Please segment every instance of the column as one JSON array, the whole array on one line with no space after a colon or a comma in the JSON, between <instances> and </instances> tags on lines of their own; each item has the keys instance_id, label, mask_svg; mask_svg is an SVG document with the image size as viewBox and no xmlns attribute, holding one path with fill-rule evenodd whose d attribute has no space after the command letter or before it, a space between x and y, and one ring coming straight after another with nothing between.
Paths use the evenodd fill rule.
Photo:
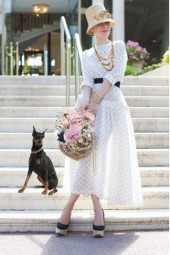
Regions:
<instances>
[{"instance_id":1,"label":"column","mask_svg":"<svg viewBox=\"0 0 170 255\"><path fill-rule=\"evenodd\" d=\"M47 43L48 47L47 45L48 49L47 52L48 50L48 56L47 54L48 60L48 75L51 75L51 34L50 31L47 35L47 36L48 45Z\"/></svg>"},{"instance_id":2,"label":"column","mask_svg":"<svg viewBox=\"0 0 170 255\"><path fill-rule=\"evenodd\" d=\"M5 35L4 20L4 0L1 1L2 7L1 9L0 7L1 23L1 32L2 36L1 49L1 74L3 75L5 74L4 67L4 63L5 65L4 60L4 55L5 39Z\"/></svg>"},{"instance_id":3,"label":"column","mask_svg":"<svg viewBox=\"0 0 170 255\"><path fill-rule=\"evenodd\" d=\"M114 21L115 19L116 24L113 28L112 33L112 40L120 40L124 41L125 39L125 30L124 19L125 19L124 2L126 1L122 0L113 0L112 5L112 11Z\"/></svg>"}]
</instances>

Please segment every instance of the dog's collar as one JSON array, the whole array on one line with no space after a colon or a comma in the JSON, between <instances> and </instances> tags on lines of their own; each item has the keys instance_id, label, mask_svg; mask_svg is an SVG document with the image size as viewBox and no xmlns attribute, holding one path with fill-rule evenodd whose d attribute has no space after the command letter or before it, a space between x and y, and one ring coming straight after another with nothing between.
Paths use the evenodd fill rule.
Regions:
<instances>
[{"instance_id":1,"label":"dog's collar","mask_svg":"<svg viewBox=\"0 0 170 255\"><path fill-rule=\"evenodd\" d=\"M31 149L31 153L34 154L35 154L43 150L43 148L42 146L39 150L33 151Z\"/></svg>"}]
</instances>

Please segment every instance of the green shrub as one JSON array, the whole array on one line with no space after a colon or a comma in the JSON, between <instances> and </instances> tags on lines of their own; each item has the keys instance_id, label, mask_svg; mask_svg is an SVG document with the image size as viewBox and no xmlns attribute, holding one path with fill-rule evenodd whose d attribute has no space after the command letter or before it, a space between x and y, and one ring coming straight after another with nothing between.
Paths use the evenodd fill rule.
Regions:
<instances>
[{"instance_id":1,"label":"green shrub","mask_svg":"<svg viewBox=\"0 0 170 255\"><path fill-rule=\"evenodd\" d=\"M131 75L135 75L133 76L137 75L137 73L134 67L130 65L127 65L126 67L125 76Z\"/></svg>"},{"instance_id":2,"label":"green shrub","mask_svg":"<svg viewBox=\"0 0 170 255\"><path fill-rule=\"evenodd\" d=\"M168 48L168 50L164 53L162 61L163 64L169 64L169 58L170 52L170 48Z\"/></svg>"},{"instance_id":3,"label":"green shrub","mask_svg":"<svg viewBox=\"0 0 170 255\"><path fill-rule=\"evenodd\" d=\"M139 74L141 74L154 70L163 66L162 63L157 63L159 64L154 64L150 66L144 67L141 73Z\"/></svg>"},{"instance_id":4,"label":"green shrub","mask_svg":"<svg viewBox=\"0 0 170 255\"><path fill-rule=\"evenodd\" d=\"M137 75L141 75L150 71L154 70L163 66L167 64L169 64L169 58L170 52L170 48L168 48L168 50L164 53L163 58L161 63L155 64L149 65L151 66L144 67L142 71L137 73Z\"/></svg>"}]
</instances>

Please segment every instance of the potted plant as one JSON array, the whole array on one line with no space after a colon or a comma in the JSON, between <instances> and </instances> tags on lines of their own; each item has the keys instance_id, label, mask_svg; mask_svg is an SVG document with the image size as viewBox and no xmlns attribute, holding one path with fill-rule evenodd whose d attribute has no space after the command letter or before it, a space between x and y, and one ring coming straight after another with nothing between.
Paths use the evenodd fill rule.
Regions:
<instances>
[{"instance_id":1,"label":"potted plant","mask_svg":"<svg viewBox=\"0 0 170 255\"><path fill-rule=\"evenodd\" d=\"M133 42L135 41L128 40L126 44L126 48L129 62L130 65L134 66L137 72L141 71L145 61L149 58L150 54L146 49L141 47L138 42Z\"/></svg>"}]
</instances>

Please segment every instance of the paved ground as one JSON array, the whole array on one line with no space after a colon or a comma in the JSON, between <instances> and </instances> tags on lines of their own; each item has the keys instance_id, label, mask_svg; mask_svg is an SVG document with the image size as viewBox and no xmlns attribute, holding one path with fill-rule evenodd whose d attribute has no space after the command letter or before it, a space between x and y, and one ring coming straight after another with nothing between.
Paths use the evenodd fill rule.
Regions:
<instances>
[{"instance_id":1,"label":"paved ground","mask_svg":"<svg viewBox=\"0 0 170 255\"><path fill-rule=\"evenodd\" d=\"M49 233L34 234L30 233L22 234L0 234L0 255L168 255L168 238L169 234L168 231L140 231L136 232L130 231L125 232L110 232L106 233L104 239L96 239L91 236L91 233L71 233L65 237L57 237L56 235Z\"/></svg>"}]
</instances>

